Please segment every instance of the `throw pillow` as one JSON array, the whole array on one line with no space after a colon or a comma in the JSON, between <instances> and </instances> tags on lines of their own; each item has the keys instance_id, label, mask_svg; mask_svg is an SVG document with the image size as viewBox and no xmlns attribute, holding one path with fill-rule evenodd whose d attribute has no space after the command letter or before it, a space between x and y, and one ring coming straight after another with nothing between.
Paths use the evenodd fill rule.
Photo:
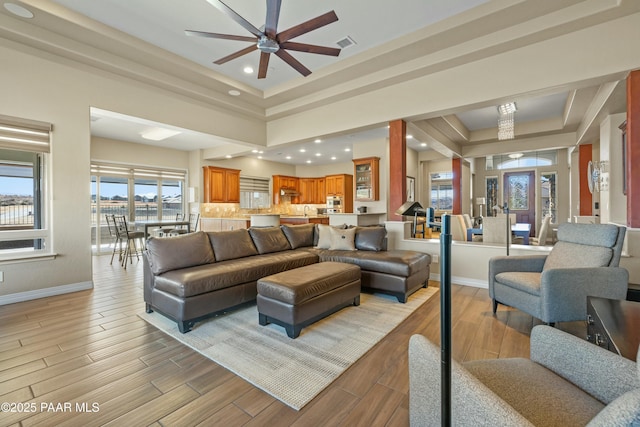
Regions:
<instances>
[{"instance_id":1,"label":"throw pillow","mask_svg":"<svg viewBox=\"0 0 640 427\"><path fill-rule=\"evenodd\" d=\"M334 250L356 250L355 244L355 240L356 228L341 229L331 228L330 231L330 240L331 244L329 249Z\"/></svg>"},{"instance_id":2,"label":"throw pillow","mask_svg":"<svg viewBox=\"0 0 640 427\"><path fill-rule=\"evenodd\" d=\"M555 268L571 268L594 267L604 267L609 265L613 255L613 249L604 247L585 245L563 241L559 241L554 246L547 258L543 267L543 271Z\"/></svg>"},{"instance_id":3,"label":"throw pillow","mask_svg":"<svg viewBox=\"0 0 640 427\"><path fill-rule=\"evenodd\" d=\"M321 224L317 224L318 238L315 248L320 249L329 249L331 246L331 237L330 230L333 228L330 226Z\"/></svg>"},{"instance_id":4,"label":"throw pillow","mask_svg":"<svg viewBox=\"0 0 640 427\"><path fill-rule=\"evenodd\" d=\"M298 225L282 225L281 228L289 243L292 249L297 249L295 248L314 246L314 236L315 224L302 224Z\"/></svg>"},{"instance_id":5,"label":"throw pillow","mask_svg":"<svg viewBox=\"0 0 640 427\"><path fill-rule=\"evenodd\" d=\"M380 251L384 250L384 240L387 233L385 227L377 226L373 226L369 227L357 227L355 237L355 247L359 250L376 251Z\"/></svg>"},{"instance_id":6,"label":"throw pillow","mask_svg":"<svg viewBox=\"0 0 640 427\"><path fill-rule=\"evenodd\" d=\"M249 234L248 230L244 229L237 230L213 232L207 233L215 254L217 261L221 261L256 255L258 252Z\"/></svg>"},{"instance_id":7,"label":"throw pillow","mask_svg":"<svg viewBox=\"0 0 640 427\"><path fill-rule=\"evenodd\" d=\"M214 253L205 233L201 232L196 232L182 235L177 237L165 238L150 238L147 242L146 247L149 258L149 262L152 272L156 275L161 274L167 271L196 266L215 262Z\"/></svg>"},{"instance_id":8,"label":"throw pillow","mask_svg":"<svg viewBox=\"0 0 640 427\"><path fill-rule=\"evenodd\" d=\"M280 227L252 228L248 229L251 237L259 253L262 254L277 252L292 249L288 241Z\"/></svg>"}]
</instances>

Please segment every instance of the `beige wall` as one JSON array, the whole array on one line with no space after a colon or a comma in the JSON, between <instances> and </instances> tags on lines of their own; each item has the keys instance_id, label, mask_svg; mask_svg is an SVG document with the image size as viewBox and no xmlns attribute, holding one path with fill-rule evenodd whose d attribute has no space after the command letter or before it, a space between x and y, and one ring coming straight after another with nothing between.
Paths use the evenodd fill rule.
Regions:
<instances>
[{"instance_id":1,"label":"beige wall","mask_svg":"<svg viewBox=\"0 0 640 427\"><path fill-rule=\"evenodd\" d=\"M1 267L5 279L0 288L0 304L90 287L92 283L90 217L90 163L91 157L90 110L92 106L204 132L233 137L251 142L264 142L265 122L206 107L200 102L195 102L143 84L45 55L36 51L0 38L0 55L3 64L0 68L0 81L4 82L0 99L0 114L50 122L54 127L48 174L48 205L52 208L47 222L53 236L48 245L58 255L53 259L33 259L20 262L4 261ZM181 167L188 167L188 160L180 158Z\"/></svg>"}]
</instances>

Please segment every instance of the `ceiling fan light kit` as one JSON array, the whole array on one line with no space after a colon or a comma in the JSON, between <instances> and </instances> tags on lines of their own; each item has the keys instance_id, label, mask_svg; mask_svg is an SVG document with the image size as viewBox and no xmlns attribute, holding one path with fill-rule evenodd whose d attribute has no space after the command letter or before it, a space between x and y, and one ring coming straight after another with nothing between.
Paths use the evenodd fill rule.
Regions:
<instances>
[{"instance_id":1,"label":"ceiling fan light kit","mask_svg":"<svg viewBox=\"0 0 640 427\"><path fill-rule=\"evenodd\" d=\"M266 0L267 6L264 31L259 30L221 0L207 0L208 2L251 33L254 37L214 33L202 31L185 30L186 36L192 36L250 42L254 44L241 50L214 61L215 64L220 65L256 50L260 50L260 61L258 75L259 79L266 78L270 56L272 52L305 77L312 72L286 51L288 50L333 56L339 56L340 49L303 43L291 42L289 40L339 20L334 11L331 11L290 28L281 32L276 31L280 14L281 0Z\"/></svg>"}]
</instances>

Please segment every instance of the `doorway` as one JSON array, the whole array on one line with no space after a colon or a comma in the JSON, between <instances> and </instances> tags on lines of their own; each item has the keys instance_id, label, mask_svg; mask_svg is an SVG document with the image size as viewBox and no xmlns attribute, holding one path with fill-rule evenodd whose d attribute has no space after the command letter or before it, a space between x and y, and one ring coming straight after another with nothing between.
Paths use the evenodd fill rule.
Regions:
<instances>
[{"instance_id":1,"label":"doorway","mask_svg":"<svg viewBox=\"0 0 640 427\"><path fill-rule=\"evenodd\" d=\"M504 174L504 200L508 205L510 214L516 214L516 223L527 223L531 225L531 230L530 235L536 235L535 224L535 171L520 171L518 172L510 172Z\"/></svg>"}]
</instances>

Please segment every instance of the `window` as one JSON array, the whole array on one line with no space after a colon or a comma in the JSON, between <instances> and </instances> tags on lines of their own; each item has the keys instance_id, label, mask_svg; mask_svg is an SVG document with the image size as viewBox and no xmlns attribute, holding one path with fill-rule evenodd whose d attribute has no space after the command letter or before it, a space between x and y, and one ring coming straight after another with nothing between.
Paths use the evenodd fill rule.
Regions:
<instances>
[{"instance_id":1,"label":"window","mask_svg":"<svg viewBox=\"0 0 640 427\"><path fill-rule=\"evenodd\" d=\"M452 182L453 176L452 172L431 173L431 206L437 211L450 211L453 207L453 187Z\"/></svg>"},{"instance_id":2,"label":"window","mask_svg":"<svg viewBox=\"0 0 640 427\"><path fill-rule=\"evenodd\" d=\"M511 169L527 167L531 167L548 166L557 164L557 150L549 150L547 151L540 151L524 153L516 153L501 155L490 156L486 158L485 170L496 170Z\"/></svg>"},{"instance_id":3,"label":"window","mask_svg":"<svg viewBox=\"0 0 640 427\"><path fill-rule=\"evenodd\" d=\"M26 253L50 253L50 231L47 226L45 187L45 175L51 128L50 124L0 115L0 258L14 258L22 256Z\"/></svg>"},{"instance_id":4,"label":"window","mask_svg":"<svg viewBox=\"0 0 640 427\"><path fill-rule=\"evenodd\" d=\"M137 220L155 220L168 219L175 220L177 214L183 214L185 210L183 203L184 195L185 171L170 170L121 165L115 165L94 163L90 166L92 170L91 183L92 243L94 250L98 252L110 250L108 248L112 241L104 215L124 215L129 223Z\"/></svg>"},{"instance_id":5,"label":"window","mask_svg":"<svg viewBox=\"0 0 640 427\"><path fill-rule=\"evenodd\" d=\"M542 216L551 215L551 223L556 224L556 215L557 211L556 206L556 188L557 174L553 172L541 174L541 198Z\"/></svg>"},{"instance_id":6,"label":"window","mask_svg":"<svg viewBox=\"0 0 640 427\"><path fill-rule=\"evenodd\" d=\"M269 179L240 176L240 208L255 209L267 208L270 206Z\"/></svg>"}]
</instances>

